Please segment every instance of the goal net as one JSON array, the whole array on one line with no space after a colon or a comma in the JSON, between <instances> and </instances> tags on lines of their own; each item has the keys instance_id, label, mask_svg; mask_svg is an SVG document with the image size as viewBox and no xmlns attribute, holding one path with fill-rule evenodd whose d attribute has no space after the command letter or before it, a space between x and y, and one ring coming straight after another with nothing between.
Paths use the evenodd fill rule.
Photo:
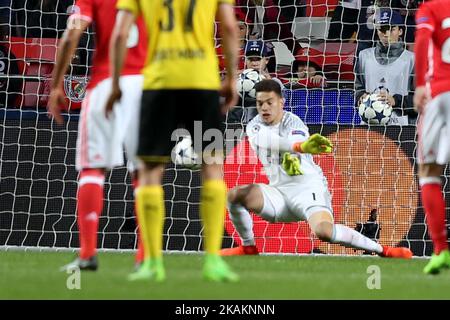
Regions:
<instances>
[{"instance_id":1,"label":"goal net","mask_svg":"<svg viewBox=\"0 0 450 320\"><path fill-rule=\"evenodd\" d=\"M432 246L428 236L418 190L415 155L416 143L416 125L361 125L361 118L355 105L355 59L359 44L377 40L372 21L375 7L363 7L365 20L349 21L347 12L334 0L285 1L281 0L237 0L236 10L244 42L263 38L269 47L268 72L281 80L285 87L286 109L300 116L313 133L317 132L329 137L336 147L333 155L315 157L327 177L333 200L335 221L368 233L383 244L411 247L415 255L430 255ZM47 117L46 107L58 41L65 27L72 0L42 1L0 1L0 246L67 248L75 249L79 246L76 219L76 198L78 173L75 169L75 149L81 101L89 78L90 61L95 48L93 27L85 33L63 83L69 107L65 112L65 126L58 126ZM202 248L199 200L201 185L199 172L169 165L164 176L166 215L164 237L164 250L198 251ZM135 249L137 244L133 192L130 175L123 166L109 172L105 185L105 204L98 231L99 247L105 249ZM321 242L312 235L305 222L269 224L252 213L257 246L264 253L308 253L361 254L352 250ZM229 188L243 184L267 182L267 178L252 153L242 132L252 113L252 106L242 102L227 116L226 127L236 135L226 136L230 148L225 167L225 179ZM316 68L317 74L327 81L317 85L300 79L296 69L299 65ZM241 243L228 217L225 222L224 248ZM364 21L366 29L372 32L372 38L358 39L359 31ZM356 30L347 38L348 28L335 28L337 23L349 28L356 23ZM327 39L331 28L338 29L339 39ZM373 209L377 210L376 223L369 223L369 214ZM447 170L443 182L445 196L449 191ZM411 14L415 8L398 8Z\"/></svg>"}]
</instances>

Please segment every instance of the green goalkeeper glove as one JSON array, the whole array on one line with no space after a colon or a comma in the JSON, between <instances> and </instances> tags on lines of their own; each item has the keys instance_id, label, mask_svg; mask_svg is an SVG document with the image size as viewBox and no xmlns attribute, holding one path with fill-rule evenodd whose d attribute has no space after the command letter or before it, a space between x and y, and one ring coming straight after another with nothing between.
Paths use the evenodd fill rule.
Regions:
<instances>
[{"instance_id":1,"label":"green goalkeeper glove","mask_svg":"<svg viewBox=\"0 0 450 320\"><path fill-rule=\"evenodd\" d=\"M303 173L300 166L300 161L298 157L294 155L292 155L288 152L284 152L282 162L282 167L289 176L291 176L302 175Z\"/></svg>"},{"instance_id":2,"label":"green goalkeeper glove","mask_svg":"<svg viewBox=\"0 0 450 320\"><path fill-rule=\"evenodd\" d=\"M332 142L327 138L321 135L316 133L311 136L304 142L299 142L294 144L294 151L302 153L316 154L327 153L331 153L333 146Z\"/></svg>"}]
</instances>

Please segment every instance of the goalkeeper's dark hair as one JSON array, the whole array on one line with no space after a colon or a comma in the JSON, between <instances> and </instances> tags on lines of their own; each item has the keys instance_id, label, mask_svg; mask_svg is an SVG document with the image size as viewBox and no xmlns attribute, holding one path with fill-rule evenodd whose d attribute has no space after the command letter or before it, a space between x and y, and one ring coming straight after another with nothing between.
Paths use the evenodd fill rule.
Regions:
<instances>
[{"instance_id":1,"label":"goalkeeper's dark hair","mask_svg":"<svg viewBox=\"0 0 450 320\"><path fill-rule=\"evenodd\" d=\"M281 98L283 98L282 89L280 83L274 80L270 79L266 79L257 83L254 88L256 92L256 93L261 92L274 92Z\"/></svg>"}]
</instances>

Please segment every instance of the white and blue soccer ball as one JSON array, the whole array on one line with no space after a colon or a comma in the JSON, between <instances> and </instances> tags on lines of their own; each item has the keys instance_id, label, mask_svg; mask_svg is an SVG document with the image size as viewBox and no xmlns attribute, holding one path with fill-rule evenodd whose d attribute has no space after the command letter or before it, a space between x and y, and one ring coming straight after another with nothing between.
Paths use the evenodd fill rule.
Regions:
<instances>
[{"instance_id":1,"label":"white and blue soccer ball","mask_svg":"<svg viewBox=\"0 0 450 320\"><path fill-rule=\"evenodd\" d=\"M237 90L239 95L242 99L247 98L251 98L255 99L256 97L255 85L262 80L266 78L256 70L252 69L246 69L238 76L237 83Z\"/></svg>"},{"instance_id":2,"label":"white and blue soccer ball","mask_svg":"<svg viewBox=\"0 0 450 320\"><path fill-rule=\"evenodd\" d=\"M363 99L359 105L358 112L360 116L362 121L366 124L379 125L386 125L390 121L392 112L392 108L389 104L385 102L380 100L378 94L370 94Z\"/></svg>"},{"instance_id":3,"label":"white and blue soccer ball","mask_svg":"<svg viewBox=\"0 0 450 320\"><path fill-rule=\"evenodd\" d=\"M201 160L198 154L194 150L192 140L190 136L184 136L182 140L176 144L173 150L174 154L174 158L173 160L175 164L192 170L199 170L201 167Z\"/></svg>"}]
</instances>

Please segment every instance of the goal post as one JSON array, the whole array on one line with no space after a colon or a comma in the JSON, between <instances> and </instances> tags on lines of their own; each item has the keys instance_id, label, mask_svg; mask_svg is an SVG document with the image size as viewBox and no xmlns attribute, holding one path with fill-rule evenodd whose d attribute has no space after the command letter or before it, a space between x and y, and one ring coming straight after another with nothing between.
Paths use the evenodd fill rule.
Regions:
<instances>
[{"instance_id":1,"label":"goal post","mask_svg":"<svg viewBox=\"0 0 450 320\"><path fill-rule=\"evenodd\" d=\"M243 18L248 30L245 41L261 37L273 46L271 72L281 78L292 76L292 63L302 55L306 62L319 63L320 70L327 79L327 87L285 86L286 110L295 113L309 126L311 133L317 132L329 137L336 148L333 154L314 158L324 171L333 199L333 209L336 222L355 228L368 222L371 209L378 209L379 242L386 245L410 247L416 256L430 255L432 251L418 189L416 153L417 142L415 125L363 126L355 104L355 77L354 70L356 43L330 42L326 41L333 10L338 6L337 1L266 1L265 7L246 0L237 2L238 15ZM76 219L76 198L78 174L75 168L75 150L80 108L89 78L90 60L95 48L93 41L94 29L89 29L65 78L64 87L70 107L64 113L66 123L60 127L47 117L46 107L58 41L63 31L68 10L73 1L59 0L33 7L23 0L23 7L16 6L22 1L10 1L7 7L0 1L0 30L9 30L0 41L0 247L39 247L75 250L79 246ZM201 181L199 172L169 165L163 180L166 211L164 234L164 250L169 251L198 252L202 249L202 228L199 212ZM137 245L133 190L130 173L123 166L109 172L105 184L105 203L98 230L98 248L108 250L134 250ZM268 224L253 214L256 242L261 253L280 254L362 254L349 249L323 243L313 236L305 222ZM252 154L244 135L233 136L224 171L226 184L230 188L243 184L267 182L267 178ZM241 243L227 215L225 223L224 248ZM244 129L248 118L235 118L225 124L227 129ZM445 197L450 194L449 173L447 168L443 182Z\"/></svg>"}]
</instances>

